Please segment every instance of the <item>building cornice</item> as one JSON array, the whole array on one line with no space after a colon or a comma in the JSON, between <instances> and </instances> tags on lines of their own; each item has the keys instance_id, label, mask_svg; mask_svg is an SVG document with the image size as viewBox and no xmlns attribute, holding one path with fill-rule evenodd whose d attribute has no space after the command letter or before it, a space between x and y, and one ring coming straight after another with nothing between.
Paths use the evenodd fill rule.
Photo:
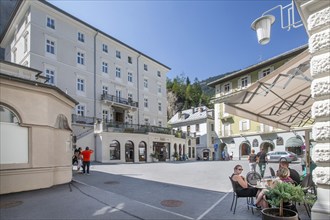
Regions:
<instances>
[{"instance_id":1,"label":"building cornice","mask_svg":"<svg viewBox=\"0 0 330 220\"><path fill-rule=\"evenodd\" d=\"M299 47L279 55L271 58L267 60L253 65L244 69L222 77L221 78L207 84L209 86L215 88L216 85L223 83L236 78L243 75L263 68L280 61L288 58L293 57L298 54L299 54L308 48L308 45L304 45Z\"/></svg>"}]
</instances>

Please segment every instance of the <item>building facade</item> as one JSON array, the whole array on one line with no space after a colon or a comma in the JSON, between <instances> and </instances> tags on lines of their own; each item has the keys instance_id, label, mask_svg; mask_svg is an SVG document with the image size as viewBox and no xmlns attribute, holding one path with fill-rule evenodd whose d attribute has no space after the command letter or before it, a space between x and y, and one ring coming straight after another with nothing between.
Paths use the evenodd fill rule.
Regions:
<instances>
[{"instance_id":1,"label":"building facade","mask_svg":"<svg viewBox=\"0 0 330 220\"><path fill-rule=\"evenodd\" d=\"M111 140L115 140L120 133L142 126L157 128L153 130L161 130L167 126L166 75L170 68L137 50L54 6L46 1L22 1L16 11L5 34L1 40L1 47L5 49L4 60L43 71L41 76L45 78L45 83L56 86L79 102L72 112L73 129L75 145L83 148L88 146L98 152L91 157L98 161L106 161L114 156L103 153L102 145L106 144L108 153L111 143L100 143L94 128L98 124L103 123L102 136L108 135ZM125 152L125 144L121 144L121 152ZM124 157L116 162L125 162ZM140 135L142 129L133 129L133 131L139 130ZM102 155L107 155L105 159Z\"/></svg>"},{"instance_id":2,"label":"building facade","mask_svg":"<svg viewBox=\"0 0 330 220\"><path fill-rule=\"evenodd\" d=\"M179 156L187 154L189 158L195 158L195 147L196 149L196 155L197 159L204 160L212 160L219 159L214 156L216 155L214 145L217 138L214 128L214 113L213 109L208 109L206 106L194 107L193 108L177 112L167 123L178 133L180 133L186 137L188 145L188 149L183 148L183 151L179 145Z\"/></svg>"},{"instance_id":3,"label":"building facade","mask_svg":"<svg viewBox=\"0 0 330 220\"><path fill-rule=\"evenodd\" d=\"M0 60L0 153L0 194L24 191L50 187L54 185L66 183L72 181L72 167L71 163L72 153L71 135L72 131L71 126L71 112L77 102L55 86L44 84L40 78L36 80L36 77L42 73L37 70L6 62Z\"/></svg>"},{"instance_id":4,"label":"building facade","mask_svg":"<svg viewBox=\"0 0 330 220\"><path fill-rule=\"evenodd\" d=\"M305 143L305 129L311 129L311 124L305 124L304 128L300 128L298 127L290 131L287 131L251 120L244 118L244 116L229 114L226 110L226 100L245 89L249 88L254 83L267 76L275 70L282 66L290 60L307 49L307 46L303 46L290 51L242 70L223 77L213 82L209 83L209 86L214 87L216 92L214 100L215 107L215 130L219 138L219 143L220 153L224 150L228 152L233 152L234 158L240 159L249 155L253 148L258 153L262 147L266 152L276 150L289 150L299 155L303 154Z\"/></svg>"}]
</instances>

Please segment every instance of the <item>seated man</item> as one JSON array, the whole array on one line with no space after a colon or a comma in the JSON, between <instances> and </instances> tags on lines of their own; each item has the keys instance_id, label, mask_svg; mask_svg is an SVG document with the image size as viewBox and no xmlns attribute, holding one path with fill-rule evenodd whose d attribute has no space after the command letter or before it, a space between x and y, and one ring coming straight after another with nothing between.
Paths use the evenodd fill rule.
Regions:
<instances>
[{"instance_id":1,"label":"seated man","mask_svg":"<svg viewBox=\"0 0 330 220\"><path fill-rule=\"evenodd\" d=\"M288 168L290 172L290 176L291 178L295 183L295 185L299 185L300 183L301 182L299 173L294 169L289 168L289 162L285 161L280 161L279 165L279 169L282 168Z\"/></svg>"}]
</instances>

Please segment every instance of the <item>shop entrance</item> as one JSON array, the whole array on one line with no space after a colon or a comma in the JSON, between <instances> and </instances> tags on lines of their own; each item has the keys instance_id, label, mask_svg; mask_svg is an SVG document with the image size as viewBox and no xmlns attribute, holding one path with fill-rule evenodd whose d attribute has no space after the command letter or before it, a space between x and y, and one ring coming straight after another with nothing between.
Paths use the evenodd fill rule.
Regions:
<instances>
[{"instance_id":1,"label":"shop entrance","mask_svg":"<svg viewBox=\"0 0 330 220\"><path fill-rule=\"evenodd\" d=\"M169 143L158 142L154 142L153 144L154 152L158 153L159 157L159 161L167 161L165 160L170 157L168 157L169 152L168 145L169 147Z\"/></svg>"}]
</instances>

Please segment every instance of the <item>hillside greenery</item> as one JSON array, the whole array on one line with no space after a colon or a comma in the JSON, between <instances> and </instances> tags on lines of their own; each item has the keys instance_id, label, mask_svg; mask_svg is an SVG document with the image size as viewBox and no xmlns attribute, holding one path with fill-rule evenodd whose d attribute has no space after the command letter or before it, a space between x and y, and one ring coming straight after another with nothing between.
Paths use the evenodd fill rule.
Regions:
<instances>
[{"instance_id":1,"label":"hillside greenery","mask_svg":"<svg viewBox=\"0 0 330 220\"><path fill-rule=\"evenodd\" d=\"M169 120L175 112L187 109L194 107L202 106L206 106L211 109L215 108L214 107L210 100L215 94L215 89L211 87L207 86L207 84L221 78L236 71L230 72L218 76L210 77L206 80L200 81L196 77L192 83L190 78L182 74L177 76L173 79L167 78L167 93L175 96L173 104L169 99L168 114Z\"/></svg>"}]
</instances>

